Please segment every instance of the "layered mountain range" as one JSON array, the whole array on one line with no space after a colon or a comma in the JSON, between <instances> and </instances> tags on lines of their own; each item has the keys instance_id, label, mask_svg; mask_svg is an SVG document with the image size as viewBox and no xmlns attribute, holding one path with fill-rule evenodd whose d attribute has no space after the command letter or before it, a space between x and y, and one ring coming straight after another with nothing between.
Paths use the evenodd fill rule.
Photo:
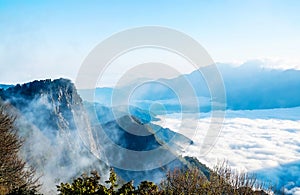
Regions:
<instances>
[{"instance_id":1,"label":"layered mountain range","mask_svg":"<svg viewBox=\"0 0 300 195\"><path fill-rule=\"evenodd\" d=\"M95 91L95 100L109 105L113 94L117 94L132 88L131 86L140 86L131 94L132 104L141 108L147 109L156 103L163 104L163 108L156 110L156 113L170 112L182 112L185 107L187 112L207 112L211 111L212 102L219 103L224 103L224 101L218 102L211 93L213 87L224 88L226 96L226 109L237 110L274 109L275 108L288 108L300 106L300 70L284 70L264 68L265 64L260 61L250 61L238 67L228 64L216 64L223 81L223 86L208 86L207 79L217 77L216 72L212 71L212 66L203 67L191 73L168 79L160 79L149 82L142 83L138 80L127 85L116 88L97 88ZM191 97L197 100L198 104L190 105ZM194 90L187 89L185 82L186 83ZM178 96L179 92L187 96L182 97ZM195 107L200 108L195 110Z\"/></svg>"}]
</instances>

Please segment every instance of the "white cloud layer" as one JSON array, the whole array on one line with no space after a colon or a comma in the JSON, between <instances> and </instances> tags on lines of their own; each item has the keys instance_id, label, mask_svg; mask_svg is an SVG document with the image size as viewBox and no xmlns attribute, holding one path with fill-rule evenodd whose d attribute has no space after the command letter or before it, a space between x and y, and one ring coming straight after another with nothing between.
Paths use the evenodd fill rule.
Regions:
<instances>
[{"instance_id":1,"label":"white cloud layer","mask_svg":"<svg viewBox=\"0 0 300 195\"><path fill-rule=\"evenodd\" d=\"M209 114L203 114L199 120L199 128L195 135L195 130L186 125L181 127L181 124L189 124L188 122L182 123L177 114L169 115L162 117L163 120L157 123L163 126L179 132L194 140L194 145L186 149L185 155L196 156L202 162L212 167L219 161L227 160L232 167L237 169L252 172L256 172L258 176L266 180L271 180L277 185L285 185L287 188L287 192L294 194L300 193L300 161L300 108L263 110L243 111L227 111L222 130L217 142L211 151L205 157L201 156L200 150L202 141L210 123ZM192 116L188 120L196 120Z\"/></svg>"}]
</instances>

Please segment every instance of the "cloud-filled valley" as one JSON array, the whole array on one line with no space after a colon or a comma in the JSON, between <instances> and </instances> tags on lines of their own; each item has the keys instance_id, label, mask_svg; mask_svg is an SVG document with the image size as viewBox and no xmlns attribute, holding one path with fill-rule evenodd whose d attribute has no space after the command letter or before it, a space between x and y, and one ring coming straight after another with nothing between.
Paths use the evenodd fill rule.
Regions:
<instances>
[{"instance_id":1,"label":"cloud-filled valley","mask_svg":"<svg viewBox=\"0 0 300 195\"><path fill-rule=\"evenodd\" d=\"M214 166L219 161L228 160L231 166L238 169L256 173L260 179L274 182L277 188L284 186L290 190L294 188L294 192L300 185L300 163L299 159L300 153L300 107L297 108L243 111L234 111L228 110L226 113L226 118L223 124L223 128L215 145L207 155L203 156L199 150L200 147L210 122L209 114L204 114L198 119L199 128L195 134L195 129L191 129L187 126L181 126L181 122L177 114L173 114L165 116L161 116L162 120L155 123L182 133L193 140L195 144L186 148L185 154L198 157L201 161L210 166Z\"/></svg>"}]
</instances>

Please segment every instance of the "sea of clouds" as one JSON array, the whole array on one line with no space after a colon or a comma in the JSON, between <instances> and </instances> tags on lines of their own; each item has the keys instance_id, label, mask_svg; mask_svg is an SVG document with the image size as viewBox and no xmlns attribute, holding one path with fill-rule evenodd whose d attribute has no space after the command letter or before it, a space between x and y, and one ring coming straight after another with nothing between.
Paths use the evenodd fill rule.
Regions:
<instances>
[{"instance_id":1,"label":"sea of clouds","mask_svg":"<svg viewBox=\"0 0 300 195\"><path fill-rule=\"evenodd\" d=\"M155 123L183 134L193 140L194 144L185 149L184 155L195 156L202 162L212 167L222 160L227 160L231 167L238 170L256 173L259 179L272 183L277 188L285 187L285 192L289 194L300 194L300 113L300 107L294 108L259 110L247 110L235 111L227 110L222 129L214 146L207 155L203 155L200 150L203 139L207 132L211 121L210 113L200 113L200 118L195 118L197 115L191 114L189 118L182 119L180 114L172 114L159 117L161 120ZM198 129L190 128L188 120L192 121L198 119ZM186 120L184 123L182 120Z\"/></svg>"}]
</instances>

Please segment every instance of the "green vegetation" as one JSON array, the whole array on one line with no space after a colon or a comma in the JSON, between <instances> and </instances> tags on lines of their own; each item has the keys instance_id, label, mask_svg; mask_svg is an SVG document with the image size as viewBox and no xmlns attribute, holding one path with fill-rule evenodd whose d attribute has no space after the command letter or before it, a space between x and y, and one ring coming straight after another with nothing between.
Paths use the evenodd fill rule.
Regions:
<instances>
[{"instance_id":1,"label":"green vegetation","mask_svg":"<svg viewBox=\"0 0 300 195\"><path fill-rule=\"evenodd\" d=\"M99 195L97 194L106 195L133 195L137 194L142 195L159 194L158 186L152 182L145 181L141 182L137 188L137 190L133 184L133 181L128 182L123 185L118 189L117 180L117 176L113 169L111 169L110 172L109 180L105 182L107 184L105 185L100 184L100 178L99 174L95 171L91 171L91 176L88 176L85 174L78 178L73 180L72 184L66 183L62 183L56 187L60 195L66 195L81 194L83 195L92 194Z\"/></svg>"},{"instance_id":2,"label":"green vegetation","mask_svg":"<svg viewBox=\"0 0 300 195\"><path fill-rule=\"evenodd\" d=\"M260 194L268 194L262 190L263 185L258 185L255 176L244 173L238 173L229 168L227 164L223 163L210 172L210 177L208 178L204 177L202 172L195 168L183 170L177 169L168 172L165 177L159 185L148 181L143 181L135 188L132 181L128 182L121 186L117 186L117 176L113 169L111 168L109 180L105 182L107 184L105 185L100 184L100 177L96 171L92 172L91 176L83 175L79 178L75 179L71 184L67 183L62 183L56 187L60 195L82 194L83 195L91 194L116 195L184 195L203 194L207 195L224 194L228 194L237 195L241 194L245 195ZM258 189L260 190L253 190Z\"/></svg>"},{"instance_id":3,"label":"green vegetation","mask_svg":"<svg viewBox=\"0 0 300 195\"><path fill-rule=\"evenodd\" d=\"M57 187L59 194L65 195L82 194L110 194L109 190L104 186L100 184L100 177L98 173L94 171L90 174L92 175L88 177L88 176L84 174L80 177L76 179L75 178L71 184L67 183L61 183L59 187L58 185Z\"/></svg>"}]
</instances>

